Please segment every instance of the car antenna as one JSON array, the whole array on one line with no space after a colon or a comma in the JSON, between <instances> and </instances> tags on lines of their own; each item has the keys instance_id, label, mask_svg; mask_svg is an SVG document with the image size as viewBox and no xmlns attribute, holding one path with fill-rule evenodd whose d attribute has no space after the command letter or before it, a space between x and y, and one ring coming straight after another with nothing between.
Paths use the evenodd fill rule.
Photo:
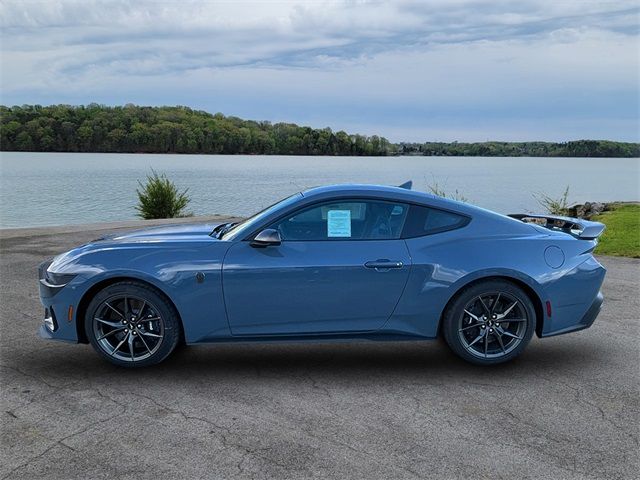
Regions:
<instances>
[{"instance_id":1,"label":"car antenna","mask_svg":"<svg viewBox=\"0 0 640 480\"><path fill-rule=\"evenodd\" d=\"M411 190L412 186L412 181L410 180L398 186L398 188L402 188L404 189Z\"/></svg>"}]
</instances>

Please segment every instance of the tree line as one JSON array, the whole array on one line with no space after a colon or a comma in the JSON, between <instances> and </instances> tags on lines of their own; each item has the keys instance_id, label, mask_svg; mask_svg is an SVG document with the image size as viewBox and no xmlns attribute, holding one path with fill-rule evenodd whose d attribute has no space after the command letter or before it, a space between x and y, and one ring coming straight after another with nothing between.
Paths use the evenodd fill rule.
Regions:
<instances>
[{"instance_id":1,"label":"tree line","mask_svg":"<svg viewBox=\"0 0 640 480\"><path fill-rule=\"evenodd\" d=\"M454 142L390 143L385 137L350 134L343 131L334 132L329 128L318 129L294 124L246 120L218 113L213 114L184 107L150 107L129 105L113 107L95 104L84 106L56 105L47 106L29 105L8 107L0 105L0 151L84 152L241 154L385 156L390 155L463 156L539 156L562 157L640 157L640 144L597 140L580 140L561 143L545 142L497 142L463 143Z\"/></svg>"},{"instance_id":2,"label":"tree line","mask_svg":"<svg viewBox=\"0 0 640 480\"><path fill-rule=\"evenodd\" d=\"M55 105L51 106L28 105L11 107L0 106L1 137L0 148L6 151L158 153L249 154L312 155L387 155L392 153L392 145L384 137L347 134L343 131L333 132L330 128L318 129L287 123L258 122L220 114L213 114L184 107L147 107L130 105L114 107L91 104L86 106Z\"/></svg>"},{"instance_id":3,"label":"tree line","mask_svg":"<svg viewBox=\"0 0 640 480\"><path fill-rule=\"evenodd\" d=\"M560 143L548 142L502 142L460 143L456 142L448 143L435 142L417 143L398 143L396 150L398 154L411 155L438 156L501 156L518 157L522 156L531 157L640 157L640 143L621 142L602 140L578 140Z\"/></svg>"}]
</instances>

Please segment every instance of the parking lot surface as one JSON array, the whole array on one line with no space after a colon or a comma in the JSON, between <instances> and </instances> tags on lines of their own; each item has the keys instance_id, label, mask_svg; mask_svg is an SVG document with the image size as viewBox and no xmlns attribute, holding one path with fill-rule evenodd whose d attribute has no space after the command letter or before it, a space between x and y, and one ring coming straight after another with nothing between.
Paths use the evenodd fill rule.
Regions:
<instances>
[{"instance_id":1,"label":"parking lot surface","mask_svg":"<svg viewBox=\"0 0 640 480\"><path fill-rule=\"evenodd\" d=\"M440 341L379 343L210 345L182 348L158 367L129 371L102 361L90 346L48 342L35 335L42 318L35 268L46 258L104 234L109 225L98 231L99 226L1 232L0 317L1 427L0 478L117 478L121 479L214 478L387 478L565 478L637 478L639 470L640 372L640 260L605 257L598 258L609 271L604 285L605 307L592 328L569 335L533 341L521 357L509 364L491 368L474 367L456 358Z\"/></svg>"}]
</instances>

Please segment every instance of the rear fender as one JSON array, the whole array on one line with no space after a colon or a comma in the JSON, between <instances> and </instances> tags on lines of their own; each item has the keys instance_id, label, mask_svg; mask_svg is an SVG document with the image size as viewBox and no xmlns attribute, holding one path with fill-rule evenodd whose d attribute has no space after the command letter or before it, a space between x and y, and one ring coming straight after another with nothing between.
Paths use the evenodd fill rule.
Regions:
<instances>
[{"instance_id":1,"label":"rear fender","mask_svg":"<svg viewBox=\"0 0 640 480\"><path fill-rule=\"evenodd\" d=\"M530 298L534 306L536 313L536 332L540 335L544 328L544 324L546 320L546 313L543 307L543 299L545 299L544 288L531 277L521 272L509 269L501 268L494 268L471 273L461 278L450 287L452 292L447 300L445 306L440 312L438 330L445 311L448 306L463 289L475 283L491 279L501 279L509 281L521 287Z\"/></svg>"},{"instance_id":2,"label":"rear fender","mask_svg":"<svg viewBox=\"0 0 640 480\"><path fill-rule=\"evenodd\" d=\"M389 321L382 330L385 333L391 333L409 335L416 337L433 338L437 337L442 317L444 312L451 301L462 289L473 283L484 279L499 278L509 280L521 286L532 298L540 325L545 321L542 306L544 292L540 285L530 276L508 268L490 268L474 271L454 279L455 275L454 271L435 273L431 270L439 266L422 266L422 272L417 272L415 277L405 289L405 292ZM448 282L445 278L449 273L452 281Z\"/></svg>"}]
</instances>

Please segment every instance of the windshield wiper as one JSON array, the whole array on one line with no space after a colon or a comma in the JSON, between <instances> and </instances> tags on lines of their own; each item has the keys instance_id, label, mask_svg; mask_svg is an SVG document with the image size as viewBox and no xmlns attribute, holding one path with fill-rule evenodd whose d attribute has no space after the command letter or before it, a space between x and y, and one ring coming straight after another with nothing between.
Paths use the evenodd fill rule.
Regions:
<instances>
[{"instance_id":1,"label":"windshield wiper","mask_svg":"<svg viewBox=\"0 0 640 480\"><path fill-rule=\"evenodd\" d=\"M236 222L227 222L229 223L224 223L217 226L214 229L211 233L211 235L218 239L222 239L223 235L227 232L234 226L238 223Z\"/></svg>"},{"instance_id":2,"label":"windshield wiper","mask_svg":"<svg viewBox=\"0 0 640 480\"><path fill-rule=\"evenodd\" d=\"M210 235L215 237L216 238L220 238L218 237L219 233L230 223L221 223L214 228L210 234Z\"/></svg>"}]
</instances>

